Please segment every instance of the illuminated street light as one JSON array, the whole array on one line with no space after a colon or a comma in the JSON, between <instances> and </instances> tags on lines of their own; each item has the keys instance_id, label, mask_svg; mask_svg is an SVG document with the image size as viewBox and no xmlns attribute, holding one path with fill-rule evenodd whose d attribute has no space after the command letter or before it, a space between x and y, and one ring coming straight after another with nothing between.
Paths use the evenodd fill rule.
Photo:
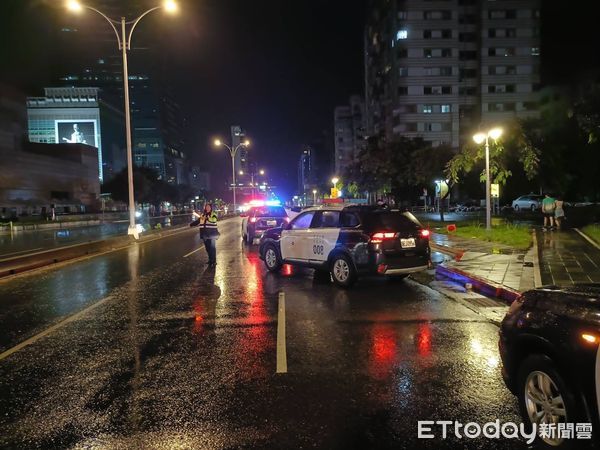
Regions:
<instances>
[{"instance_id":1,"label":"illuminated street light","mask_svg":"<svg viewBox=\"0 0 600 450\"><path fill-rule=\"evenodd\" d=\"M339 178L337 177L333 177L331 180L331 181L333 185L333 187L335 187L339 181Z\"/></svg>"},{"instance_id":2,"label":"illuminated street light","mask_svg":"<svg viewBox=\"0 0 600 450\"><path fill-rule=\"evenodd\" d=\"M261 169L259 172L260 175L265 175L265 170Z\"/></svg>"},{"instance_id":3,"label":"illuminated street light","mask_svg":"<svg viewBox=\"0 0 600 450\"><path fill-rule=\"evenodd\" d=\"M244 175L244 171L242 170L240 170L239 173L239 175Z\"/></svg>"},{"instance_id":4,"label":"illuminated street light","mask_svg":"<svg viewBox=\"0 0 600 450\"><path fill-rule=\"evenodd\" d=\"M315 189L312 190L313 196L313 205L316 204L316 200L317 190Z\"/></svg>"},{"instance_id":5,"label":"illuminated street light","mask_svg":"<svg viewBox=\"0 0 600 450\"><path fill-rule=\"evenodd\" d=\"M499 139L503 131L501 128L493 128L485 132L481 132L474 135L473 140L479 145L485 142L485 150L486 164L485 168L486 176L486 230L491 231L491 200L490 196L491 192L490 166L489 147L489 137L496 141Z\"/></svg>"},{"instance_id":6,"label":"illuminated street light","mask_svg":"<svg viewBox=\"0 0 600 450\"><path fill-rule=\"evenodd\" d=\"M237 152L240 147L246 147L250 146L250 141L247 139L239 144L235 147L226 144L217 138L213 141L215 147L224 147L228 149L230 153L232 164L232 180L233 202L233 206L234 214L237 210L236 205L236 187L235 160L235 156ZM240 174L243 174L242 170Z\"/></svg>"},{"instance_id":7,"label":"illuminated street light","mask_svg":"<svg viewBox=\"0 0 600 450\"><path fill-rule=\"evenodd\" d=\"M154 7L144 12L134 20L129 22L123 17L119 20L112 19L96 8L83 4L76 0L68 0L65 5L70 12L79 13L84 9L90 10L102 16L109 24L113 30L117 40L118 48L122 53L125 112L128 183L129 217L129 221L128 234L133 236L138 240L140 227L136 226L135 219L135 206L133 176L133 164L131 130L131 120L130 111L128 63L127 51L131 49L131 43L133 32L138 24L147 14L160 9L164 9L171 14L177 10L177 3L173 0L166 0L163 5ZM132 25L127 33L127 24ZM120 26L120 34L117 27Z\"/></svg>"}]
</instances>

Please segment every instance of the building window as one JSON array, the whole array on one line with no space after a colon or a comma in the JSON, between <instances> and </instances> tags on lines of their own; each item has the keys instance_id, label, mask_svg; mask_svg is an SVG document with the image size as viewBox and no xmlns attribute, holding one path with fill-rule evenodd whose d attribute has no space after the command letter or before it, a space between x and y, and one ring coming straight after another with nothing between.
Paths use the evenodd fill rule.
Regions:
<instances>
[{"instance_id":1,"label":"building window","mask_svg":"<svg viewBox=\"0 0 600 450\"><path fill-rule=\"evenodd\" d=\"M451 76L452 74L452 67L440 67L439 70L439 74L442 76Z\"/></svg>"},{"instance_id":2,"label":"building window","mask_svg":"<svg viewBox=\"0 0 600 450\"><path fill-rule=\"evenodd\" d=\"M405 29L401 29L400 31L399 29L396 35L396 40L400 40L407 39L408 35L408 31Z\"/></svg>"},{"instance_id":3,"label":"building window","mask_svg":"<svg viewBox=\"0 0 600 450\"><path fill-rule=\"evenodd\" d=\"M460 14L459 17L459 23L462 24L476 24L478 19L477 15L473 14Z\"/></svg>"},{"instance_id":4,"label":"building window","mask_svg":"<svg viewBox=\"0 0 600 450\"><path fill-rule=\"evenodd\" d=\"M428 114L433 112L433 106L431 105L423 105L423 111L421 112Z\"/></svg>"},{"instance_id":5,"label":"building window","mask_svg":"<svg viewBox=\"0 0 600 450\"><path fill-rule=\"evenodd\" d=\"M462 60L476 60L477 58L477 51L459 51L459 59Z\"/></svg>"},{"instance_id":6,"label":"building window","mask_svg":"<svg viewBox=\"0 0 600 450\"><path fill-rule=\"evenodd\" d=\"M459 33L459 41L462 42L475 42L477 39L477 34L473 32L461 32L463 33Z\"/></svg>"},{"instance_id":7,"label":"building window","mask_svg":"<svg viewBox=\"0 0 600 450\"><path fill-rule=\"evenodd\" d=\"M408 55L408 50L405 48L399 48L396 53L398 58L406 58Z\"/></svg>"},{"instance_id":8,"label":"building window","mask_svg":"<svg viewBox=\"0 0 600 450\"><path fill-rule=\"evenodd\" d=\"M424 11L423 16L424 20L451 20L452 15L450 10L445 10L443 11Z\"/></svg>"},{"instance_id":9,"label":"building window","mask_svg":"<svg viewBox=\"0 0 600 450\"><path fill-rule=\"evenodd\" d=\"M514 56L515 54L515 49L513 48L495 48L491 47L493 48L488 48L488 56Z\"/></svg>"},{"instance_id":10,"label":"building window","mask_svg":"<svg viewBox=\"0 0 600 450\"><path fill-rule=\"evenodd\" d=\"M447 104L442 104L441 107L441 113L450 113L451 111L451 105Z\"/></svg>"},{"instance_id":11,"label":"building window","mask_svg":"<svg viewBox=\"0 0 600 450\"><path fill-rule=\"evenodd\" d=\"M532 47L531 50L531 55L534 56L538 56L540 55L540 51L539 47Z\"/></svg>"},{"instance_id":12,"label":"building window","mask_svg":"<svg viewBox=\"0 0 600 450\"><path fill-rule=\"evenodd\" d=\"M474 87L460 87L459 90L459 95L463 95L470 96L476 95L476 88Z\"/></svg>"},{"instance_id":13,"label":"building window","mask_svg":"<svg viewBox=\"0 0 600 450\"><path fill-rule=\"evenodd\" d=\"M398 11L398 19L402 20L406 20L408 18L408 14L407 11Z\"/></svg>"},{"instance_id":14,"label":"building window","mask_svg":"<svg viewBox=\"0 0 600 450\"><path fill-rule=\"evenodd\" d=\"M408 68L404 67L400 67L398 70L398 76L400 77L404 77L408 76Z\"/></svg>"},{"instance_id":15,"label":"building window","mask_svg":"<svg viewBox=\"0 0 600 450\"><path fill-rule=\"evenodd\" d=\"M400 86L399 88L398 86L397 92L399 96L403 96L408 95L408 87L404 86Z\"/></svg>"},{"instance_id":16,"label":"building window","mask_svg":"<svg viewBox=\"0 0 600 450\"><path fill-rule=\"evenodd\" d=\"M462 81L462 79L475 78L477 77L477 69L460 69L459 73L459 77Z\"/></svg>"}]
</instances>

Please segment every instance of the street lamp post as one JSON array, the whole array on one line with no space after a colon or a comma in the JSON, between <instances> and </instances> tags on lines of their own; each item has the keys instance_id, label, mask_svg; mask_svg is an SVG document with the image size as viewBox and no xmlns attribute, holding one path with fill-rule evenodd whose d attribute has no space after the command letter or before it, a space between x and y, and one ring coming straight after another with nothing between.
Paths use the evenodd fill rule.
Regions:
<instances>
[{"instance_id":1,"label":"street lamp post","mask_svg":"<svg viewBox=\"0 0 600 450\"><path fill-rule=\"evenodd\" d=\"M235 156L237 152L240 147L247 147L250 145L250 141L246 140L234 147L226 144L219 139L214 140L214 145L217 147L224 147L228 149L230 153L232 164L232 172L233 194L233 201L234 215L237 210L236 205L236 187L235 164Z\"/></svg>"},{"instance_id":2,"label":"street lamp post","mask_svg":"<svg viewBox=\"0 0 600 450\"><path fill-rule=\"evenodd\" d=\"M491 185L490 168L489 145L489 138L491 138L495 141L499 139L502 134L502 128L493 128L488 131L478 133L473 136L474 141L478 144L485 142L485 152L486 162L485 166L486 178L486 230L491 231Z\"/></svg>"},{"instance_id":3,"label":"street lamp post","mask_svg":"<svg viewBox=\"0 0 600 450\"><path fill-rule=\"evenodd\" d=\"M312 192L313 194L313 205L316 205L317 201L316 203L316 198L317 190L315 189L314 188Z\"/></svg>"},{"instance_id":4,"label":"street lamp post","mask_svg":"<svg viewBox=\"0 0 600 450\"><path fill-rule=\"evenodd\" d=\"M125 16L118 20L112 19L97 9L87 5L82 4L77 0L69 0L66 4L67 8L73 12L78 13L85 9L90 10L100 15L110 24L117 38L118 47L122 52L124 92L126 131L127 165L128 169L128 189L129 211L129 220L128 235L132 235L135 239L139 239L139 233L135 223L135 206L133 176L133 166L130 111L129 91L128 80L128 68L127 51L131 49L131 41L133 33L140 20L148 14L159 9L163 8L170 13L175 13L178 8L174 0L168 0L164 1L163 5L154 7L148 10L132 21L126 21ZM132 25L127 36L127 25ZM121 35L117 29L120 24Z\"/></svg>"}]
</instances>

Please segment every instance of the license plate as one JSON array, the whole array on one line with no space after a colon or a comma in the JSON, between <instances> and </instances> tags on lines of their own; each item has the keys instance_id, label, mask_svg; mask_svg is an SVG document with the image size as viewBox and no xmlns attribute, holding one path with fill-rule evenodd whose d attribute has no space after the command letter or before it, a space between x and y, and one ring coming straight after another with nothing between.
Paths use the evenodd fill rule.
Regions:
<instances>
[{"instance_id":1,"label":"license plate","mask_svg":"<svg viewBox=\"0 0 600 450\"><path fill-rule=\"evenodd\" d=\"M270 226L276 226L277 222L274 220L269 220L271 221L267 221L267 225Z\"/></svg>"},{"instance_id":2,"label":"license plate","mask_svg":"<svg viewBox=\"0 0 600 450\"><path fill-rule=\"evenodd\" d=\"M409 238L405 239L400 239L401 247L404 248L412 248L416 247L415 239L413 238Z\"/></svg>"}]
</instances>

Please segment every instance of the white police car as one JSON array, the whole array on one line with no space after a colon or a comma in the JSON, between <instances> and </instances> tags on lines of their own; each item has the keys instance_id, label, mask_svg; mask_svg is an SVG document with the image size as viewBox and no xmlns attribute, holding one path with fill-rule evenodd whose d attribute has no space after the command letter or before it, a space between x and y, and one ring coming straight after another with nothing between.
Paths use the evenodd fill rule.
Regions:
<instances>
[{"instance_id":1,"label":"white police car","mask_svg":"<svg viewBox=\"0 0 600 450\"><path fill-rule=\"evenodd\" d=\"M283 264L288 264L309 267L330 272L333 280L337 285L345 287L352 285L360 274L391 275L405 277L409 274L427 269L430 262L429 233L411 213L371 206L338 205L310 208L302 212L289 223L266 231L261 240L259 252L268 270L274 272L278 271Z\"/></svg>"}]
</instances>

